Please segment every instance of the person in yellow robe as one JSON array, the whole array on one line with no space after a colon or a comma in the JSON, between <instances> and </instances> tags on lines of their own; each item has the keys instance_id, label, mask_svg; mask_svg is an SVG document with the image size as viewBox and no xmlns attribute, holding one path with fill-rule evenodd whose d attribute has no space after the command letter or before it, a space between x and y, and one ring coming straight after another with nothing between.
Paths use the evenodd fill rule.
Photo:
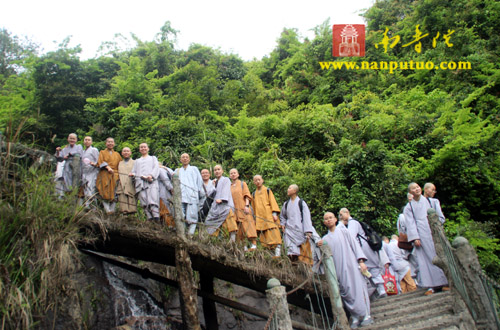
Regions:
<instances>
[{"instance_id":1,"label":"person in yellow robe","mask_svg":"<svg viewBox=\"0 0 500 330\"><path fill-rule=\"evenodd\" d=\"M270 189L263 185L264 181L261 175L255 175L253 181L257 189L256 190L253 195L252 206L256 222L256 229L259 234L259 239L262 245L267 248L274 249L275 257L279 257L281 254L281 248L282 240L279 227L280 223L279 216L280 210L272 191Z\"/></svg>"},{"instance_id":2,"label":"person in yellow robe","mask_svg":"<svg viewBox=\"0 0 500 330\"><path fill-rule=\"evenodd\" d=\"M132 214L137 212L137 203L135 187L133 180L129 175L132 171L134 164L134 159L131 158L132 153L130 148L124 147L121 152L123 159L118 166L119 180L117 184L116 191L117 196L118 194L119 209L121 213L125 214Z\"/></svg>"},{"instance_id":3,"label":"person in yellow robe","mask_svg":"<svg viewBox=\"0 0 500 330\"><path fill-rule=\"evenodd\" d=\"M252 199L250 192L246 183L240 180L239 179L239 173L237 169L234 168L229 171L231 182L231 192L233 200L236 219L238 226L238 240L241 241L248 239L251 243L249 251L252 251L256 249L256 242L257 234L255 225L255 221L251 215L250 206Z\"/></svg>"},{"instance_id":4,"label":"person in yellow robe","mask_svg":"<svg viewBox=\"0 0 500 330\"><path fill-rule=\"evenodd\" d=\"M100 169L97 179L96 186L103 201L103 204L106 214L113 214L116 206L115 193L116 184L119 177L118 166L122 158L118 152L114 151L115 142L113 138L110 137L106 139L106 149L100 151L98 161L98 166Z\"/></svg>"}]
</instances>

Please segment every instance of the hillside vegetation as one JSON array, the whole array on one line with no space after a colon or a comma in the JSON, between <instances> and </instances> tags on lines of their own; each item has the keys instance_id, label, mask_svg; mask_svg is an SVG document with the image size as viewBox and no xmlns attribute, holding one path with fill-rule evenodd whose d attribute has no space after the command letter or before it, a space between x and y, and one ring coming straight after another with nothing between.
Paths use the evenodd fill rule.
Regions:
<instances>
[{"instance_id":1,"label":"hillside vegetation","mask_svg":"<svg viewBox=\"0 0 500 330\"><path fill-rule=\"evenodd\" d=\"M64 41L57 51L39 55L35 46L12 35L6 30L0 31L0 128L7 139L17 136L25 143L51 151L64 143L68 133L91 134L99 149L104 148L104 139L110 135L117 140L117 150L129 145L137 153L139 142L146 141L155 155L169 167L178 167L180 153L189 152L196 166L211 167L220 162L227 169L236 167L249 184L254 174L261 174L281 203L285 202L287 185L295 182L301 187L300 195L309 203L317 229L321 229L322 212L348 207L355 218L372 223L382 234L393 234L399 209L406 203L406 188L409 182L435 182L447 221L445 227L450 238L458 234L466 236L477 249L483 267L494 277L500 276L499 214L500 204L500 118L499 91L500 3L492 0L454 1L420 0L381 0L364 14L367 24L366 56L362 58L332 58L331 23L325 22L314 28L315 38L303 39L295 29L284 29L273 51L262 59L246 62L236 55L194 43L186 51L175 48L176 32L167 21L154 40L145 42L132 35L133 49L121 49L117 40L103 44L101 56L88 60L79 59L80 48L69 48ZM319 61L412 61L467 61L472 65L470 70L353 70L322 70ZM429 36L421 40L421 52L403 45L413 40L417 27ZM400 36L401 41L392 48L374 47L381 42L387 27L389 37ZM451 48L442 38L449 33ZM431 42L439 34L436 45Z\"/></svg>"}]
</instances>

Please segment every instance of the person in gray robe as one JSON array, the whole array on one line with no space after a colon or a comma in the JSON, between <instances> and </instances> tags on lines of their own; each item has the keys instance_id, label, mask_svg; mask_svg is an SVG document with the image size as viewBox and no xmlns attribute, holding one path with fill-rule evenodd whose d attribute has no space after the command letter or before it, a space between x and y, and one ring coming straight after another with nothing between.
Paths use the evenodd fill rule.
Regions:
<instances>
[{"instance_id":1,"label":"person in gray robe","mask_svg":"<svg viewBox=\"0 0 500 330\"><path fill-rule=\"evenodd\" d=\"M405 252L408 252L398 247L398 235L393 235L388 245L388 247L392 253L393 259L391 262L391 266L397 274L398 283L399 285L398 289L401 289L401 293L411 292L416 290L416 285L411 275L410 264L405 257Z\"/></svg>"},{"instance_id":2,"label":"person in gray robe","mask_svg":"<svg viewBox=\"0 0 500 330\"><path fill-rule=\"evenodd\" d=\"M98 149L92 146L92 137L86 136L84 139L84 144L85 148L83 152L82 159L82 178L81 185L83 189L83 197L85 198L80 198L80 205L84 202L86 207L89 207L95 198L97 193L96 186L96 181L99 170L97 165L99 154Z\"/></svg>"},{"instance_id":3,"label":"person in gray robe","mask_svg":"<svg viewBox=\"0 0 500 330\"><path fill-rule=\"evenodd\" d=\"M214 168L214 173L216 178L214 186L215 186L215 195L211 207L205 220L206 231L211 235L215 233L232 213L232 209L234 209L234 204L231 191L231 182L229 178L222 176L223 170L221 165L216 165ZM230 231L230 240L235 242L236 235L236 231Z\"/></svg>"},{"instance_id":4,"label":"person in gray robe","mask_svg":"<svg viewBox=\"0 0 500 330\"><path fill-rule=\"evenodd\" d=\"M428 200L430 207L434 209L436 212L441 223L444 224L445 220L445 217L442 211L440 203L438 199L434 198L434 197L437 192L435 185L432 183L428 182L424 184L424 197Z\"/></svg>"},{"instance_id":5,"label":"person in gray robe","mask_svg":"<svg viewBox=\"0 0 500 330\"><path fill-rule=\"evenodd\" d=\"M424 294L428 295L433 293L437 290L449 290L448 286L448 282L444 273L441 269L433 264L432 261L436 254L433 239L427 217L427 211L431 206L428 200L422 196L422 191L420 187L417 183L413 182L408 185L408 191L413 195L413 199L405 206L404 213L407 229L408 241L413 242L414 248L412 253L415 255L418 265L418 286L429 290Z\"/></svg>"},{"instance_id":6,"label":"person in gray robe","mask_svg":"<svg viewBox=\"0 0 500 330\"><path fill-rule=\"evenodd\" d=\"M141 205L145 212L148 219L160 223L159 202L159 187L158 183L159 169L159 164L157 158L149 155L149 146L145 143L141 143L139 149L142 156L134 161L133 171L128 175L135 178L135 188Z\"/></svg>"},{"instance_id":7,"label":"person in gray robe","mask_svg":"<svg viewBox=\"0 0 500 330\"><path fill-rule=\"evenodd\" d=\"M297 261L299 256L301 253L301 245L305 244L307 240L312 237L313 229L311 218L310 211L305 201L302 200L298 195L299 187L295 184L291 184L288 189L286 194L291 198L282 205L280 216L280 224L284 233L283 241L287 249L287 254L292 261Z\"/></svg>"},{"instance_id":8,"label":"person in gray robe","mask_svg":"<svg viewBox=\"0 0 500 330\"><path fill-rule=\"evenodd\" d=\"M69 134L67 140L68 144L65 148L57 147L55 156L59 162L64 162L64 165L62 169L62 175L56 180L56 188L59 198L63 197L65 192L69 192L73 190L73 188L80 186L81 174L81 158L83 154L83 150L82 146L76 144L78 140L77 135L74 133Z\"/></svg>"},{"instance_id":9,"label":"person in gray robe","mask_svg":"<svg viewBox=\"0 0 500 330\"><path fill-rule=\"evenodd\" d=\"M159 182L159 194L160 198L167 208L169 212L172 216L174 215L173 210L172 201L173 193L172 195L173 190L173 186L171 178L173 174L173 170L167 167L160 165L158 180Z\"/></svg>"},{"instance_id":10,"label":"person in gray robe","mask_svg":"<svg viewBox=\"0 0 500 330\"><path fill-rule=\"evenodd\" d=\"M327 227L329 231L318 244L320 246L327 243L331 250L339 284L340 293L344 305L351 316L351 328L355 328L373 323L370 313L370 301L368 293L366 281L361 272L367 270L365 263L366 257L358 243L352 236L342 222L337 223L337 219L333 213L327 212L324 216L324 223Z\"/></svg>"},{"instance_id":11,"label":"person in gray robe","mask_svg":"<svg viewBox=\"0 0 500 330\"><path fill-rule=\"evenodd\" d=\"M198 215L200 200L204 195L201 175L199 169L195 166L190 166L190 157L187 153L183 153L180 158L182 165L182 167L176 169L176 173L178 173L181 185L182 205L183 215L189 227L188 230L188 234L192 236L194 235L198 221Z\"/></svg>"},{"instance_id":12,"label":"person in gray robe","mask_svg":"<svg viewBox=\"0 0 500 330\"><path fill-rule=\"evenodd\" d=\"M341 220L351 234L354 239L358 242L367 258L366 265L372 276L370 280L370 284L368 288L369 294L375 298L387 297L384 286L384 281L381 275L385 272L384 267L389 267L390 262L384 250L375 251L371 248L366 240L366 235L362 227L359 222L351 217L348 208L342 208L339 213L340 220Z\"/></svg>"},{"instance_id":13,"label":"person in gray robe","mask_svg":"<svg viewBox=\"0 0 500 330\"><path fill-rule=\"evenodd\" d=\"M411 276L416 282L418 271L418 264L416 260L416 258L412 253L412 251L404 250L402 250L403 255L404 259L408 261L410 265ZM401 210L401 212L398 217L397 223L398 235L402 233L407 235L407 231L406 220L404 216L404 206ZM411 200L410 198L409 201Z\"/></svg>"},{"instance_id":14,"label":"person in gray robe","mask_svg":"<svg viewBox=\"0 0 500 330\"><path fill-rule=\"evenodd\" d=\"M382 248L383 250L386 254L390 262L389 269L390 274L392 274L395 278L398 291L398 295L399 294L401 293L400 280L399 276L394 267L395 257L392 250L391 250L389 246L390 241L387 236L383 236L382 239Z\"/></svg>"},{"instance_id":15,"label":"person in gray robe","mask_svg":"<svg viewBox=\"0 0 500 330\"><path fill-rule=\"evenodd\" d=\"M210 207L212 203L212 198L209 197L214 193L215 189L213 182L210 178L210 171L207 169L203 169L200 171L203 182L203 190L204 194L200 201L199 207L199 211L202 217L203 222L204 221L204 217L209 213L205 213Z\"/></svg>"}]
</instances>

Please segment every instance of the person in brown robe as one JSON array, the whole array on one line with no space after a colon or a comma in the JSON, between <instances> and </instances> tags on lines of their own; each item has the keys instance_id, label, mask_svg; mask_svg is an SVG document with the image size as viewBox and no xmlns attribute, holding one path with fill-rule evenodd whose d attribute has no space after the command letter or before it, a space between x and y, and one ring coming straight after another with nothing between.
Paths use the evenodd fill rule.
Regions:
<instances>
[{"instance_id":1,"label":"person in brown robe","mask_svg":"<svg viewBox=\"0 0 500 330\"><path fill-rule=\"evenodd\" d=\"M256 230L258 231L261 244L265 247L275 249L275 253L274 257L279 257L281 254L281 248L282 240L280 230L279 228L280 224L279 216L280 210L272 191L270 189L263 185L264 181L261 175L255 175L253 179L254 183L257 188L253 195L252 206L256 222Z\"/></svg>"},{"instance_id":2,"label":"person in brown robe","mask_svg":"<svg viewBox=\"0 0 500 330\"><path fill-rule=\"evenodd\" d=\"M238 240L241 241L248 239L251 243L250 251L256 250L256 242L257 234L255 225L255 221L251 215L250 206L252 199L250 192L246 183L240 180L239 179L239 172L234 168L230 170L231 190L235 211L236 219L238 226Z\"/></svg>"},{"instance_id":3,"label":"person in brown robe","mask_svg":"<svg viewBox=\"0 0 500 330\"><path fill-rule=\"evenodd\" d=\"M123 159L119 164L118 167L119 180L117 184L116 191L117 196L118 194L119 209L121 213L126 214L132 214L137 212L137 200L135 196L135 187L134 183L132 179L128 174L132 171L134 163L134 159L131 158L132 153L130 148L124 147L121 152Z\"/></svg>"},{"instance_id":4,"label":"person in brown robe","mask_svg":"<svg viewBox=\"0 0 500 330\"><path fill-rule=\"evenodd\" d=\"M97 179L96 186L103 201L104 208L107 214L114 214L116 204L115 197L115 190L118 179L118 166L122 158L118 152L114 151L115 142L113 138L110 137L106 139L106 149L99 152L98 165L100 169Z\"/></svg>"}]
</instances>

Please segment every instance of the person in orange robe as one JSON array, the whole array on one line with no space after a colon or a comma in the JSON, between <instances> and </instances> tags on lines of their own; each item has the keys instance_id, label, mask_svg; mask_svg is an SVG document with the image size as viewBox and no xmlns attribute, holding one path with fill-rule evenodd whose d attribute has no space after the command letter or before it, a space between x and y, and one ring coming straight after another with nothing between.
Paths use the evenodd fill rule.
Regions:
<instances>
[{"instance_id":1,"label":"person in orange robe","mask_svg":"<svg viewBox=\"0 0 500 330\"><path fill-rule=\"evenodd\" d=\"M115 193L116 184L119 177L118 166L122 158L118 152L114 151L115 142L113 138L110 137L106 139L106 149L99 152L98 165L100 169L96 182L96 186L103 201L104 208L107 214L113 214L116 206Z\"/></svg>"},{"instance_id":2,"label":"person in orange robe","mask_svg":"<svg viewBox=\"0 0 500 330\"><path fill-rule=\"evenodd\" d=\"M264 181L261 175L254 175L253 182L257 188L253 195L252 206L256 222L256 230L258 231L261 244L265 247L275 249L275 253L274 257L279 257L281 254L281 248L282 240L279 227L280 225L279 215L280 211L279 207L271 190L263 185Z\"/></svg>"},{"instance_id":3,"label":"person in orange robe","mask_svg":"<svg viewBox=\"0 0 500 330\"><path fill-rule=\"evenodd\" d=\"M229 171L231 182L231 191L234 204L236 218L238 225L238 240L243 241L246 237L252 244L249 250L250 251L256 250L256 242L257 234L255 225L255 221L252 216L250 210L250 205L252 198L249 190L247 184L239 179L239 172L234 168Z\"/></svg>"}]
</instances>

